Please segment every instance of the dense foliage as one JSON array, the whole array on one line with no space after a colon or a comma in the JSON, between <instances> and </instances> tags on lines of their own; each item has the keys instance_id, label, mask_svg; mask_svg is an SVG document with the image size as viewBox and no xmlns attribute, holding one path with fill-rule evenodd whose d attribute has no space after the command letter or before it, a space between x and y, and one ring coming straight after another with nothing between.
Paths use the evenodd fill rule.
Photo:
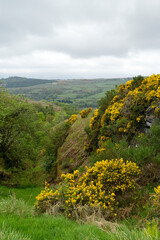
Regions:
<instances>
[{"instance_id":1,"label":"dense foliage","mask_svg":"<svg viewBox=\"0 0 160 240\"><path fill-rule=\"evenodd\" d=\"M53 128L56 114L52 105L30 104L24 99L20 97L12 97L5 90L1 89L0 92L0 177L1 183L16 185L41 184L45 178L56 178L57 166L57 153L58 149L63 143L68 133L70 123L64 122L64 118L57 120L60 124Z\"/></svg>"},{"instance_id":2,"label":"dense foliage","mask_svg":"<svg viewBox=\"0 0 160 240\"><path fill-rule=\"evenodd\" d=\"M99 102L100 104L100 108L96 110L94 115L90 123L90 129L88 132L88 140L85 145L86 150L90 151L94 149L92 148L95 146L100 148L107 139L111 139L113 141L117 141L117 139L121 139L125 136L130 143L136 134L137 134L146 132L146 128L149 128L152 123L156 118L159 119L160 115L160 75L153 75L145 79L140 76L134 78L123 85L120 85L117 91L111 91L106 94L105 100Z\"/></svg>"},{"instance_id":3,"label":"dense foliage","mask_svg":"<svg viewBox=\"0 0 160 240\"><path fill-rule=\"evenodd\" d=\"M83 109L80 113L81 118L86 118L88 115L92 110L92 108L90 107L87 109Z\"/></svg>"},{"instance_id":4,"label":"dense foliage","mask_svg":"<svg viewBox=\"0 0 160 240\"><path fill-rule=\"evenodd\" d=\"M46 180L45 189L36 197L37 201L35 204L36 212L46 212L52 214L62 213L68 216L75 218L91 219L94 216L107 219L126 219L134 217L139 224L143 227L146 220L151 221L154 226L147 224L147 231L152 235L157 236L160 213L160 177L159 173L160 169L160 149L159 145L160 127L160 75L153 75L145 79L141 76L136 77L124 84L119 86L116 90L107 91L105 97L99 101L99 108L95 110L94 114L90 120L91 113L91 108L82 110L79 117L72 107L63 103L59 103L58 111L53 107L53 103L35 103L29 104L23 97L11 97L8 93L3 90L0 91L0 178L1 182L9 185L39 184ZM84 148L79 155L79 147L82 148L86 133L88 136ZM63 152L65 148L62 160L58 158ZM79 140L80 133L84 136ZM73 153L78 159L73 158ZM47 182L51 182L50 186Z\"/></svg>"},{"instance_id":5,"label":"dense foliage","mask_svg":"<svg viewBox=\"0 0 160 240\"><path fill-rule=\"evenodd\" d=\"M140 174L140 171L138 167L135 163L127 161L126 163L121 159L107 160L95 163L96 164L92 167L87 168L86 172L80 176L78 170L74 171L73 174L68 173L61 175L62 181L62 185L54 192L48 188L48 185L46 184L45 190L40 193L36 198L38 202L35 204L35 208L43 212L50 206L54 205L58 203L61 205L60 210L65 212L68 216L74 216L75 214L74 210L77 209L77 215L79 215L78 209L87 206L94 211L93 209L97 207L103 211L104 211L104 215L113 215L114 211L117 207L118 203L116 197L120 194L135 188L134 183L133 177Z\"/></svg>"},{"instance_id":6,"label":"dense foliage","mask_svg":"<svg viewBox=\"0 0 160 240\"><path fill-rule=\"evenodd\" d=\"M148 216L149 219L152 216L159 216L159 211L155 212L155 203L159 201L158 188L155 188L156 194L153 202L149 197L145 198L142 192L146 192L146 185L153 185L157 187L159 183L160 155L159 140L160 126L159 122L160 114L160 75L153 75L145 79L141 76L136 77L124 84L119 86L118 90L113 90L106 92L106 96L99 101L99 108L95 110L93 117L91 118L89 127L85 129L88 136L84 146L87 153L89 153L88 162L91 166L85 172L81 173L77 170L72 173L62 174L62 179L59 187L55 190L48 187L37 196L36 208L41 211L45 211L58 205L59 211L64 212L68 215L73 217L82 215L83 209L91 215L94 211L101 211L103 217L117 215L122 216L122 211L128 216L136 210L136 206L142 207L142 202L144 202L145 208L149 205L152 210ZM136 185L138 190L134 190L134 177L140 174L140 166L142 174L136 180ZM80 113L82 119L87 116L87 109L83 109ZM127 214L124 210L129 208Z\"/></svg>"}]
</instances>

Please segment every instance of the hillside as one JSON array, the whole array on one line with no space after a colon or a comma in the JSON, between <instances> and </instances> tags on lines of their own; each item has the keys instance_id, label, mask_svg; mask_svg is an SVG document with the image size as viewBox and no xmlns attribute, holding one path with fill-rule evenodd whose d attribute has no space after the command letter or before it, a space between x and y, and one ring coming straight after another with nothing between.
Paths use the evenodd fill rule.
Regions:
<instances>
[{"instance_id":1,"label":"hillside","mask_svg":"<svg viewBox=\"0 0 160 240\"><path fill-rule=\"evenodd\" d=\"M32 78L16 77L7 77L9 78L4 78L0 79L0 83L2 83L2 85L9 89L12 88L24 88L33 86L38 85L56 82L56 80L48 80Z\"/></svg>"},{"instance_id":2,"label":"hillside","mask_svg":"<svg viewBox=\"0 0 160 240\"><path fill-rule=\"evenodd\" d=\"M115 89L109 90L99 102L99 108L93 112L91 108L85 109L78 113L67 114L63 108L55 113L54 105L45 103L41 105L31 101L27 102L23 98L12 96L2 89L0 93L0 177L1 183L10 186L38 186L45 182L45 186L37 196L34 206L34 212L39 216L43 213L56 216L60 215L83 222L89 221L100 225L106 232L106 240L108 232L112 231L110 226L114 226L115 233L110 233L113 239L144 239L158 240L160 236L160 173L160 75L153 75L146 78L140 76L136 77ZM117 232L122 235L115 235Z\"/></svg>"},{"instance_id":3,"label":"hillside","mask_svg":"<svg viewBox=\"0 0 160 240\"><path fill-rule=\"evenodd\" d=\"M57 168L56 164L58 148L62 145L68 133L69 124L65 123L65 120L76 110L67 105L59 106L51 103L29 100L19 96L11 96L8 92L3 89L0 89L0 183L7 185L18 186L30 184L36 185L43 184L45 178L46 178L53 174L52 178L57 178L55 173Z\"/></svg>"},{"instance_id":4,"label":"hillside","mask_svg":"<svg viewBox=\"0 0 160 240\"><path fill-rule=\"evenodd\" d=\"M45 100L51 102L55 101L61 103L67 103L71 105L75 105L76 107L80 109L88 107L94 107L92 108L98 107L97 101L101 99L105 95L105 91L113 89L117 85L122 84L132 78L125 78L103 79L82 79L60 80L46 80L34 79L20 78L15 77L4 80L7 82L7 88L10 93L14 95L18 94L22 94L26 97L38 101Z\"/></svg>"},{"instance_id":5,"label":"hillside","mask_svg":"<svg viewBox=\"0 0 160 240\"><path fill-rule=\"evenodd\" d=\"M147 133L149 129L155 122L159 123L160 117L160 75L153 75L145 79L141 76L133 78L133 80L129 81L125 85L120 85L117 91L106 92L106 97L101 101L100 106L95 112L95 114L91 120L90 124L90 128L91 134L96 135L96 137L92 138L90 144L89 141L85 148L93 147L93 141L96 146L102 146L104 141L105 143L107 138L108 139L115 141L119 140L126 136L127 141L131 143L134 137L139 134ZM99 142L98 138L101 139ZM88 146L91 144L92 146Z\"/></svg>"},{"instance_id":6,"label":"hillside","mask_svg":"<svg viewBox=\"0 0 160 240\"><path fill-rule=\"evenodd\" d=\"M72 218L78 218L87 219L94 216L94 220L99 219L111 220L135 219L140 226L144 226L146 219L151 222L154 217L158 228L158 219L160 216L159 206L160 194L159 188L160 182L160 147L159 143L160 129L160 117L159 113L160 105L160 75L153 75L147 78L139 76L122 85L116 90L107 91L106 96L99 101L99 107L92 116L87 117L81 113L80 114L82 118L73 116L69 119L74 119L68 133L67 137L61 146L58 151L58 176L62 172L60 186L55 189L46 185L46 189L37 196L36 208L42 212L48 210L47 205L43 205L47 195L47 198L53 207L58 205L62 206L57 211L62 212L65 208L65 214ZM80 112L87 112L89 110L84 110ZM82 168L88 164L88 168Z\"/></svg>"},{"instance_id":7,"label":"hillside","mask_svg":"<svg viewBox=\"0 0 160 240\"><path fill-rule=\"evenodd\" d=\"M61 111L62 111L62 107L53 103L50 103L46 101L34 101L36 100L27 99L27 102L34 105L39 105L45 108L50 107L52 107L56 112Z\"/></svg>"},{"instance_id":8,"label":"hillside","mask_svg":"<svg viewBox=\"0 0 160 240\"><path fill-rule=\"evenodd\" d=\"M57 158L58 166L58 176L60 176L62 172L67 171L68 172L78 169L78 168L83 169L87 164L87 155L84 150L84 143L87 136L87 135L84 129L88 126L91 118L92 112L86 117L88 118L81 118L79 114L77 119L76 121L71 127L69 130L68 135L60 149L59 149Z\"/></svg>"}]
</instances>

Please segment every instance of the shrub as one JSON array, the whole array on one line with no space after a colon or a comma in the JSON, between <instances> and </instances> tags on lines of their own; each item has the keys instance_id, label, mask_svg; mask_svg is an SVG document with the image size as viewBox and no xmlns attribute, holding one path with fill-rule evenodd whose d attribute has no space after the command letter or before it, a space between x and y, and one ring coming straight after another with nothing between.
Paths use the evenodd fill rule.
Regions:
<instances>
[{"instance_id":1,"label":"shrub","mask_svg":"<svg viewBox=\"0 0 160 240\"><path fill-rule=\"evenodd\" d=\"M94 130L98 130L99 126L99 111L97 108L94 113L94 116L91 118L90 123L90 129Z\"/></svg>"},{"instance_id":2,"label":"shrub","mask_svg":"<svg viewBox=\"0 0 160 240\"><path fill-rule=\"evenodd\" d=\"M48 209L51 203L51 199L52 199L54 195L53 190L51 190L49 189L49 185L46 181L45 183L45 189L42 191L41 192L36 198L37 201L34 206L35 206L35 207L38 211L39 209L43 212L45 212L46 209L47 211L47 207Z\"/></svg>"},{"instance_id":3,"label":"shrub","mask_svg":"<svg viewBox=\"0 0 160 240\"><path fill-rule=\"evenodd\" d=\"M67 123L73 124L77 119L79 117L75 114L73 114L67 121Z\"/></svg>"},{"instance_id":4,"label":"shrub","mask_svg":"<svg viewBox=\"0 0 160 240\"><path fill-rule=\"evenodd\" d=\"M92 108L90 106L87 111L87 109L82 110L80 113L81 118L86 118L88 115L92 110Z\"/></svg>"},{"instance_id":5,"label":"shrub","mask_svg":"<svg viewBox=\"0 0 160 240\"><path fill-rule=\"evenodd\" d=\"M156 206L160 207L160 185L156 188L154 188L155 193L154 197L154 201L155 205Z\"/></svg>"},{"instance_id":6,"label":"shrub","mask_svg":"<svg viewBox=\"0 0 160 240\"><path fill-rule=\"evenodd\" d=\"M85 148L89 153L93 142L97 143L101 136L109 137L114 140L114 138L122 139L125 135L130 144L133 139L134 135L145 131L146 121L146 117L149 111L156 115L159 119L159 114L160 84L160 75L153 75L145 79L140 76L133 78L133 80L129 81L125 84L120 85L118 91L108 92L105 98L99 101L100 107L96 110L94 115L90 121L90 133L88 134L87 143L88 144ZM97 134L93 133L97 130Z\"/></svg>"},{"instance_id":7,"label":"shrub","mask_svg":"<svg viewBox=\"0 0 160 240\"><path fill-rule=\"evenodd\" d=\"M106 210L112 214L110 215L114 215L113 211L117 208L118 204L116 197L120 193L135 189L133 177L141 173L138 167L135 163L127 161L126 163L121 159L111 160L107 160L94 163L96 164L92 167L86 168L86 172L79 176L79 171L77 170L72 173L63 174L61 175L62 181L60 188L53 192L46 186L44 191L41 192L37 197L37 203L35 204L35 208L43 212L50 206L60 203L61 207L66 213L68 216L72 216L74 209L82 208L88 206L94 211L97 207L106 213Z\"/></svg>"}]
</instances>

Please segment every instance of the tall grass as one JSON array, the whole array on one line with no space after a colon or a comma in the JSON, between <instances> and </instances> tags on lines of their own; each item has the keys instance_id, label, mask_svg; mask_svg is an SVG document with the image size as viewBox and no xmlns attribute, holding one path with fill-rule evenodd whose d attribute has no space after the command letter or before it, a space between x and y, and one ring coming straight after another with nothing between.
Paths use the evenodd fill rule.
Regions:
<instances>
[{"instance_id":1,"label":"tall grass","mask_svg":"<svg viewBox=\"0 0 160 240\"><path fill-rule=\"evenodd\" d=\"M0 231L0 239L3 240L31 240L31 238L29 237L27 237L20 233L15 231L16 230L14 230L10 228L8 228L4 225L3 225Z\"/></svg>"},{"instance_id":2,"label":"tall grass","mask_svg":"<svg viewBox=\"0 0 160 240\"><path fill-rule=\"evenodd\" d=\"M33 210L32 212L32 207L31 207L27 204L26 203L23 199L18 199L14 196L16 195L12 195L10 196L6 199L1 199L0 204L0 214L4 214L2 213L8 214L12 214L16 215L20 217L23 217L32 216Z\"/></svg>"}]
</instances>

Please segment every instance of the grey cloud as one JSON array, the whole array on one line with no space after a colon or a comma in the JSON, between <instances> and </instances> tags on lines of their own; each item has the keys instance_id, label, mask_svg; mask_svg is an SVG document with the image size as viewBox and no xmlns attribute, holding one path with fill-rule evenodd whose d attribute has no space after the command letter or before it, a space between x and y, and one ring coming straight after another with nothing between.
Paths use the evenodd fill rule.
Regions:
<instances>
[{"instance_id":1,"label":"grey cloud","mask_svg":"<svg viewBox=\"0 0 160 240\"><path fill-rule=\"evenodd\" d=\"M17 69L27 66L27 60L33 58L32 64L38 69L37 65L43 68L43 63L47 70L45 57L41 57L41 64L39 65L38 58L33 57L34 53L37 52L42 56L44 52L53 53L51 59L54 58L54 53L70 57L74 61L79 60L79 66L85 64L83 59L96 59L98 68L103 72L99 65L100 62L105 72L105 65L111 69L119 71L128 67L118 67L116 60L118 58L118 64L127 66L127 63L123 64L124 59L130 61L134 53L137 57L141 56L141 52L156 50L158 52L160 48L160 33L159 28L160 16L159 12L160 6L160 0L131 0L129 1L123 0L42 0L0 0L0 67L4 66L12 68L14 60ZM109 58L113 63L111 67L108 60L101 63L100 57ZM136 61L134 57L133 61L135 69L143 69L136 66ZM59 69L62 69L65 63L60 61ZM53 71L56 63L53 60L52 67ZM74 65L70 64L70 71ZM80 71L83 69L79 67L76 69ZM91 71L88 65L88 71ZM64 58L61 55L60 59Z\"/></svg>"},{"instance_id":2,"label":"grey cloud","mask_svg":"<svg viewBox=\"0 0 160 240\"><path fill-rule=\"evenodd\" d=\"M74 56L92 56L94 55L119 54L126 45L125 38L127 34L124 31L125 27L125 23L122 16L122 20L119 19L120 17L118 13L123 14L126 9L130 9L129 4L125 4L125 9L121 8L123 1L120 4L117 0L107 1L88 0L84 1L67 0L65 1L53 1L49 0L37 1L38 0L31 1L17 0L13 1L5 0L1 5L2 7L0 13L0 26L1 30L0 37L0 43L2 47L9 47L14 50L9 51L5 53L13 55L15 50L18 53L23 52L24 54L26 49L30 50L40 48L56 51L63 51ZM38 39L38 43L32 40L27 36L33 36L33 39ZM20 48L23 44L24 48Z\"/></svg>"},{"instance_id":3,"label":"grey cloud","mask_svg":"<svg viewBox=\"0 0 160 240\"><path fill-rule=\"evenodd\" d=\"M140 0L135 2L135 7L134 14L128 17L128 29L130 29L130 39L131 49L137 51L135 50L148 49L159 49L160 45L159 46L160 40L160 25L159 27L160 20L160 16L159 12L160 8L160 1L156 0L151 1L149 0L144 1Z\"/></svg>"}]
</instances>

